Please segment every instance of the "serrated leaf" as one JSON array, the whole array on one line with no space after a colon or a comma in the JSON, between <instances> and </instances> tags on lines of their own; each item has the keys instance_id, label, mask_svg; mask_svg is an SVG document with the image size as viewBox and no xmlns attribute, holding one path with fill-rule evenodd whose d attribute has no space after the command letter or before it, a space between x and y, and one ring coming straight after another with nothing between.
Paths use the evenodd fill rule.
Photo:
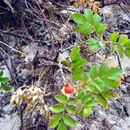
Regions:
<instances>
[{"instance_id":1,"label":"serrated leaf","mask_svg":"<svg viewBox=\"0 0 130 130\"><path fill-rule=\"evenodd\" d=\"M121 56L119 57L123 57L124 53L124 51L123 46L119 45L117 47L119 55Z\"/></svg>"},{"instance_id":2,"label":"serrated leaf","mask_svg":"<svg viewBox=\"0 0 130 130\"><path fill-rule=\"evenodd\" d=\"M65 124L71 127L75 128L76 126L76 122L73 118L66 114L63 115L63 120Z\"/></svg>"},{"instance_id":3,"label":"serrated leaf","mask_svg":"<svg viewBox=\"0 0 130 130\"><path fill-rule=\"evenodd\" d=\"M95 38L91 38L87 40L86 39L86 43L90 45L91 44L96 44L100 41L99 40Z\"/></svg>"},{"instance_id":4,"label":"serrated leaf","mask_svg":"<svg viewBox=\"0 0 130 130\"><path fill-rule=\"evenodd\" d=\"M88 87L89 91L93 92L97 92L98 91L93 82L87 84L87 89Z\"/></svg>"},{"instance_id":5,"label":"serrated leaf","mask_svg":"<svg viewBox=\"0 0 130 130\"><path fill-rule=\"evenodd\" d=\"M81 74L81 80L86 81L88 78L87 74L88 73L84 72L82 73Z\"/></svg>"},{"instance_id":6,"label":"serrated leaf","mask_svg":"<svg viewBox=\"0 0 130 130\"><path fill-rule=\"evenodd\" d=\"M10 80L6 77L0 77L0 82L5 83Z\"/></svg>"},{"instance_id":7,"label":"serrated leaf","mask_svg":"<svg viewBox=\"0 0 130 130\"><path fill-rule=\"evenodd\" d=\"M58 125L58 126L57 130L67 130L65 125L64 122L60 122Z\"/></svg>"},{"instance_id":8,"label":"serrated leaf","mask_svg":"<svg viewBox=\"0 0 130 130\"><path fill-rule=\"evenodd\" d=\"M92 109L89 107L88 107L84 109L83 112L85 116L88 116L92 114Z\"/></svg>"},{"instance_id":9,"label":"serrated leaf","mask_svg":"<svg viewBox=\"0 0 130 130\"><path fill-rule=\"evenodd\" d=\"M95 87L96 87L98 91L99 89L99 92L103 92L105 89L105 85L104 81L100 79L95 79L97 80L94 80Z\"/></svg>"},{"instance_id":10,"label":"serrated leaf","mask_svg":"<svg viewBox=\"0 0 130 130\"><path fill-rule=\"evenodd\" d=\"M101 21L101 17L99 15L95 14L94 13L93 20L93 24L96 29L97 31L97 29L100 25Z\"/></svg>"},{"instance_id":11,"label":"serrated leaf","mask_svg":"<svg viewBox=\"0 0 130 130\"><path fill-rule=\"evenodd\" d=\"M120 44L126 44L124 43L128 40L128 36L124 35L121 35L118 42Z\"/></svg>"},{"instance_id":12,"label":"serrated leaf","mask_svg":"<svg viewBox=\"0 0 130 130\"><path fill-rule=\"evenodd\" d=\"M84 90L81 90L78 94L78 96L77 96L79 99L83 97L84 95Z\"/></svg>"},{"instance_id":13,"label":"serrated leaf","mask_svg":"<svg viewBox=\"0 0 130 130\"><path fill-rule=\"evenodd\" d=\"M73 106L69 105L66 106L66 111L71 114L75 114L75 108Z\"/></svg>"},{"instance_id":14,"label":"serrated leaf","mask_svg":"<svg viewBox=\"0 0 130 130\"><path fill-rule=\"evenodd\" d=\"M115 80L119 78L122 74L122 71L118 68L113 68L111 69L110 69L107 75L109 79Z\"/></svg>"},{"instance_id":15,"label":"serrated leaf","mask_svg":"<svg viewBox=\"0 0 130 130\"><path fill-rule=\"evenodd\" d=\"M93 79L97 77L98 75L98 66L97 65L93 65L90 70L89 73L91 78Z\"/></svg>"},{"instance_id":16,"label":"serrated leaf","mask_svg":"<svg viewBox=\"0 0 130 130\"><path fill-rule=\"evenodd\" d=\"M66 103L68 100L66 96L62 94L58 95L54 96L54 97L58 102L62 103Z\"/></svg>"},{"instance_id":17,"label":"serrated leaf","mask_svg":"<svg viewBox=\"0 0 130 130\"><path fill-rule=\"evenodd\" d=\"M100 104L101 105L105 108L107 108L108 105L106 100L101 94L97 94L96 97L97 100Z\"/></svg>"},{"instance_id":18,"label":"serrated leaf","mask_svg":"<svg viewBox=\"0 0 130 130\"><path fill-rule=\"evenodd\" d=\"M85 59L81 58L80 57L77 61L73 62L72 61L71 67L76 68L77 67L81 67L85 65L86 61Z\"/></svg>"},{"instance_id":19,"label":"serrated leaf","mask_svg":"<svg viewBox=\"0 0 130 130\"><path fill-rule=\"evenodd\" d=\"M78 73L74 73L73 71L72 75L72 79L75 80L80 80L81 79L81 75Z\"/></svg>"},{"instance_id":20,"label":"serrated leaf","mask_svg":"<svg viewBox=\"0 0 130 130\"><path fill-rule=\"evenodd\" d=\"M106 100L110 100L112 96L113 92L111 90L107 90L109 91L102 92L102 96L105 97Z\"/></svg>"},{"instance_id":21,"label":"serrated leaf","mask_svg":"<svg viewBox=\"0 0 130 130\"><path fill-rule=\"evenodd\" d=\"M110 37L110 41L115 42L117 41L118 35L120 33L115 32L113 33L112 33Z\"/></svg>"},{"instance_id":22,"label":"serrated leaf","mask_svg":"<svg viewBox=\"0 0 130 130\"><path fill-rule=\"evenodd\" d=\"M99 73L100 77L105 76L108 70L108 65L109 64L105 63L103 64L102 64L99 70Z\"/></svg>"},{"instance_id":23,"label":"serrated leaf","mask_svg":"<svg viewBox=\"0 0 130 130\"><path fill-rule=\"evenodd\" d=\"M62 113L58 113L60 114L56 114L52 116L50 120L48 125L50 129L51 128L54 128L58 125L60 120L62 116Z\"/></svg>"},{"instance_id":24,"label":"serrated leaf","mask_svg":"<svg viewBox=\"0 0 130 130\"><path fill-rule=\"evenodd\" d=\"M117 89L116 88L118 87L116 81L114 80L109 79L106 77L102 79L105 83L107 88Z\"/></svg>"},{"instance_id":25,"label":"serrated leaf","mask_svg":"<svg viewBox=\"0 0 130 130\"><path fill-rule=\"evenodd\" d=\"M1 88L5 91L10 91L11 89L11 87L3 84L2 83Z\"/></svg>"},{"instance_id":26,"label":"serrated leaf","mask_svg":"<svg viewBox=\"0 0 130 130\"><path fill-rule=\"evenodd\" d=\"M84 72L77 73L76 74L74 70L72 73L72 76L73 80L82 80L86 81L88 79L87 74L87 73L83 71Z\"/></svg>"},{"instance_id":27,"label":"serrated leaf","mask_svg":"<svg viewBox=\"0 0 130 130\"><path fill-rule=\"evenodd\" d=\"M85 106L88 107L92 107L97 105L97 101L93 100L92 100L88 102L87 102Z\"/></svg>"},{"instance_id":28,"label":"serrated leaf","mask_svg":"<svg viewBox=\"0 0 130 130\"><path fill-rule=\"evenodd\" d=\"M96 32L98 33L96 34L102 35L102 34L107 28L107 24L103 24L101 23Z\"/></svg>"},{"instance_id":29,"label":"serrated leaf","mask_svg":"<svg viewBox=\"0 0 130 130\"><path fill-rule=\"evenodd\" d=\"M90 93L89 95L85 95L81 97L81 100L84 105L91 100L92 100L93 97Z\"/></svg>"},{"instance_id":30,"label":"serrated leaf","mask_svg":"<svg viewBox=\"0 0 130 130\"><path fill-rule=\"evenodd\" d=\"M98 44L93 44L89 45L89 50L91 51L95 51L99 48L99 44L97 43Z\"/></svg>"},{"instance_id":31,"label":"serrated leaf","mask_svg":"<svg viewBox=\"0 0 130 130\"><path fill-rule=\"evenodd\" d=\"M106 48L105 44L101 41L98 42L98 43L101 48L104 49Z\"/></svg>"},{"instance_id":32,"label":"serrated leaf","mask_svg":"<svg viewBox=\"0 0 130 130\"><path fill-rule=\"evenodd\" d=\"M85 9L84 14L85 17L87 21L88 22L92 24L93 20L93 14L91 10L87 9Z\"/></svg>"},{"instance_id":33,"label":"serrated leaf","mask_svg":"<svg viewBox=\"0 0 130 130\"><path fill-rule=\"evenodd\" d=\"M72 71L77 74L84 72L84 68L85 70L84 66L82 67L77 67L79 68L75 67L77 68L72 68ZM71 65L71 67L72 67L72 66Z\"/></svg>"},{"instance_id":34,"label":"serrated leaf","mask_svg":"<svg viewBox=\"0 0 130 130\"><path fill-rule=\"evenodd\" d=\"M80 116L82 119L86 117L86 116L90 116L92 112L91 108L89 107L82 109L81 114L80 112Z\"/></svg>"},{"instance_id":35,"label":"serrated leaf","mask_svg":"<svg viewBox=\"0 0 130 130\"><path fill-rule=\"evenodd\" d=\"M86 19L84 15L83 17L83 15L78 13L74 13L72 17L73 21L78 24L82 24L86 22Z\"/></svg>"},{"instance_id":36,"label":"serrated leaf","mask_svg":"<svg viewBox=\"0 0 130 130\"><path fill-rule=\"evenodd\" d=\"M50 107L50 110L55 113L59 113L65 110L64 104L56 104L58 105L54 105Z\"/></svg>"},{"instance_id":37,"label":"serrated leaf","mask_svg":"<svg viewBox=\"0 0 130 130\"><path fill-rule=\"evenodd\" d=\"M83 24L82 24L76 27L75 31L84 35L86 35L90 34L94 32L94 30L92 26L86 23L85 23Z\"/></svg>"},{"instance_id":38,"label":"serrated leaf","mask_svg":"<svg viewBox=\"0 0 130 130\"><path fill-rule=\"evenodd\" d=\"M80 49L79 46L76 46L72 48L71 51L70 55L71 61L74 61L79 59L80 58L80 54L79 56Z\"/></svg>"},{"instance_id":39,"label":"serrated leaf","mask_svg":"<svg viewBox=\"0 0 130 130\"><path fill-rule=\"evenodd\" d=\"M125 41L124 46L128 49L130 49L130 39L129 39Z\"/></svg>"},{"instance_id":40,"label":"serrated leaf","mask_svg":"<svg viewBox=\"0 0 130 130\"><path fill-rule=\"evenodd\" d=\"M77 101L76 105L77 103L76 108L76 114L78 115L82 110L82 105L81 101Z\"/></svg>"},{"instance_id":41,"label":"serrated leaf","mask_svg":"<svg viewBox=\"0 0 130 130\"><path fill-rule=\"evenodd\" d=\"M2 77L4 73L4 71L0 71L0 77Z\"/></svg>"},{"instance_id":42,"label":"serrated leaf","mask_svg":"<svg viewBox=\"0 0 130 130\"><path fill-rule=\"evenodd\" d=\"M125 51L124 52L127 57L130 57L130 49L125 49Z\"/></svg>"}]
</instances>

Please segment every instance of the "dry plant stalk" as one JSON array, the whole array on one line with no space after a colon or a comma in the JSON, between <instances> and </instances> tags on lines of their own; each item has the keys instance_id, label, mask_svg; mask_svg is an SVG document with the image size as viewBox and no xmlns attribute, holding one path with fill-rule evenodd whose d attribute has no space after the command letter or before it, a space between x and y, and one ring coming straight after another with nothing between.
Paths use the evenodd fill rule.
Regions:
<instances>
[{"instance_id":1,"label":"dry plant stalk","mask_svg":"<svg viewBox=\"0 0 130 130\"><path fill-rule=\"evenodd\" d=\"M92 13L96 13L99 12L100 8L99 7L99 1L93 0L78 0L74 3L73 7L76 8L83 7L84 8L88 8L92 10L94 12ZM69 0L72 1L74 0Z\"/></svg>"},{"instance_id":2,"label":"dry plant stalk","mask_svg":"<svg viewBox=\"0 0 130 130\"><path fill-rule=\"evenodd\" d=\"M41 88L39 88L35 86L31 85L32 86L27 86L26 88L22 90L23 89L19 88L15 91L11 97L10 102L11 107L14 108L12 107L17 107L21 105L23 103L25 103L27 105L24 111L26 113L27 113L34 110L35 112L39 112L41 114L48 116L47 114L47 110L49 114L49 111L47 109L46 105L45 105L43 97L45 93L45 90Z\"/></svg>"}]
</instances>

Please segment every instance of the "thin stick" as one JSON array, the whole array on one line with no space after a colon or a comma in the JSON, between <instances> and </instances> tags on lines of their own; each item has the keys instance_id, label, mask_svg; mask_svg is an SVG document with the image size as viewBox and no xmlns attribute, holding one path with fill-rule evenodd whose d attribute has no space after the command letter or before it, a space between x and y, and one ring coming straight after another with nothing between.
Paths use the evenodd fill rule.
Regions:
<instances>
[{"instance_id":1,"label":"thin stick","mask_svg":"<svg viewBox=\"0 0 130 130\"><path fill-rule=\"evenodd\" d=\"M118 61L118 64L121 70L122 70L122 66L121 63L120 58L117 52L115 51L116 56Z\"/></svg>"},{"instance_id":2,"label":"thin stick","mask_svg":"<svg viewBox=\"0 0 130 130\"><path fill-rule=\"evenodd\" d=\"M49 34L51 39L52 47L52 52L53 54L54 46L54 40L55 38L53 34L47 21L47 17L46 16L42 10L42 9L39 3L38 4L38 0L35 0L36 3L40 11L42 16L45 20L45 22L47 26Z\"/></svg>"},{"instance_id":3,"label":"thin stick","mask_svg":"<svg viewBox=\"0 0 130 130\"><path fill-rule=\"evenodd\" d=\"M22 52L20 52L20 51L15 49L12 47L1 41L0 42L0 43L11 49L16 52L22 55L22 56L26 56L26 54Z\"/></svg>"}]
</instances>

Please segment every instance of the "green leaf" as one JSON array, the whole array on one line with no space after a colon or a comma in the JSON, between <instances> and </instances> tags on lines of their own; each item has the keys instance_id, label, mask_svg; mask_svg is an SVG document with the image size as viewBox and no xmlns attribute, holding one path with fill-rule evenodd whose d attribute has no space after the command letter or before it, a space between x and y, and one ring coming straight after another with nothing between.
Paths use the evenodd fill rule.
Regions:
<instances>
[{"instance_id":1,"label":"green leaf","mask_svg":"<svg viewBox=\"0 0 130 130\"><path fill-rule=\"evenodd\" d=\"M87 35L93 33L94 31L93 27L89 24L85 23L83 24L82 24L76 27L75 31L84 35Z\"/></svg>"},{"instance_id":2,"label":"green leaf","mask_svg":"<svg viewBox=\"0 0 130 130\"><path fill-rule=\"evenodd\" d=\"M102 64L99 70L99 73L100 77L105 76L108 70L108 65L109 64L105 63L103 64Z\"/></svg>"},{"instance_id":3,"label":"green leaf","mask_svg":"<svg viewBox=\"0 0 130 130\"><path fill-rule=\"evenodd\" d=\"M86 64L86 60L82 58L80 58L80 59L74 62L72 62L71 67L76 68L77 67L81 67L85 65Z\"/></svg>"},{"instance_id":4,"label":"green leaf","mask_svg":"<svg viewBox=\"0 0 130 130\"><path fill-rule=\"evenodd\" d=\"M75 80L80 80L81 79L81 75L78 73L74 73L73 71L72 75L72 79Z\"/></svg>"},{"instance_id":5,"label":"green leaf","mask_svg":"<svg viewBox=\"0 0 130 130\"><path fill-rule=\"evenodd\" d=\"M130 49L130 39L129 39L125 41L124 46L128 49Z\"/></svg>"},{"instance_id":6,"label":"green leaf","mask_svg":"<svg viewBox=\"0 0 130 130\"><path fill-rule=\"evenodd\" d=\"M82 109L82 111L80 112L80 116L83 120L86 116L90 116L92 112L91 108L89 107Z\"/></svg>"},{"instance_id":7,"label":"green leaf","mask_svg":"<svg viewBox=\"0 0 130 130\"><path fill-rule=\"evenodd\" d=\"M70 55L71 61L74 61L79 59L80 58L80 54L79 56L80 49L79 46L76 46L72 48L71 51Z\"/></svg>"},{"instance_id":8,"label":"green leaf","mask_svg":"<svg viewBox=\"0 0 130 130\"><path fill-rule=\"evenodd\" d=\"M117 41L118 35L120 33L115 32L113 33L112 33L110 37L110 41L115 42Z\"/></svg>"},{"instance_id":9,"label":"green leaf","mask_svg":"<svg viewBox=\"0 0 130 130\"><path fill-rule=\"evenodd\" d=\"M88 116L92 114L92 109L89 107L88 107L84 109L83 112L85 116Z\"/></svg>"},{"instance_id":10,"label":"green leaf","mask_svg":"<svg viewBox=\"0 0 130 130\"><path fill-rule=\"evenodd\" d=\"M75 108L73 106L69 105L66 106L66 111L71 114L75 114Z\"/></svg>"},{"instance_id":11,"label":"green leaf","mask_svg":"<svg viewBox=\"0 0 130 130\"><path fill-rule=\"evenodd\" d=\"M64 122L60 122L58 125L58 126L57 130L67 130L65 125Z\"/></svg>"},{"instance_id":12,"label":"green leaf","mask_svg":"<svg viewBox=\"0 0 130 130\"><path fill-rule=\"evenodd\" d=\"M106 100L101 94L97 94L99 95L96 95L96 98L99 103L105 108L107 108L108 105Z\"/></svg>"},{"instance_id":13,"label":"green leaf","mask_svg":"<svg viewBox=\"0 0 130 130\"><path fill-rule=\"evenodd\" d=\"M54 128L58 125L60 120L62 116L62 113L58 113L60 114L56 114L52 116L50 120L48 125L50 129L51 128Z\"/></svg>"},{"instance_id":14,"label":"green leaf","mask_svg":"<svg viewBox=\"0 0 130 130\"><path fill-rule=\"evenodd\" d=\"M100 41L99 40L95 38L91 38L87 40L86 43L90 45L91 44L96 44Z\"/></svg>"},{"instance_id":15,"label":"green leaf","mask_svg":"<svg viewBox=\"0 0 130 130\"><path fill-rule=\"evenodd\" d=\"M112 94L112 90L107 90L109 91L102 92L102 96L107 100L110 100L112 96L113 92Z\"/></svg>"},{"instance_id":16,"label":"green leaf","mask_svg":"<svg viewBox=\"0 0 130 130\"><path fill-rule=\"evenodd\" d=\"M50 110L55 113L59 113L65 110L65 108L63 104L58 104L53 106L52 107L51 105Z\"/></svg>"},{"instance_id":17,"label":"green leaf","mask_svg":"<svg viewBox=\"0 0 130 130\"><path fill-rule=\"evenodd\" d=\"M82 80L86 81L88 79L87 74L87 73L83 71L83 72L78 73L76 72L75 74L75 71L72 71L72 76L73 80Z\"/></svg>"},{"instance_id":18,"label":"green leaf","mask_svg":"<svg viewBox=\"0 0 130 130\"><path fill-rule=\"evenodd\" d=\"M106 48L105 44L101 41L99 41L98 44L99 44L101 48L105 49Z\"/></svg>"},{"instance_id":19,"label":"green leaf","mask_svg":"<svg viewBox=\"0 0 130 130\"><path fill-rule=\"evenodd\" d=\"M78 115L82 110L82 104L80 100L77 100L79 101L75 104L77 104L76 107L76 114Z\"/></svg>"},{"instance_id":20,"label":"green leaf","mask_svg":"<svg viewBox=\"0 0 130 130\"><path fill-rule=\"evenodd\" d=\"M109 79L115 80L119 78L122 74L122 71L118 68L113 68L110 70L109 71L107 75Z\"/></svg>"},{"instance_id":21,"label":"green leaf","mask_svg":"<svg viewBox=\"0 0 130 130\"><path fill-rule=\"evenodd\" d=\"M66 103L68 100L66 96L62 94L58 95L54 96L54 97L58 102L62 103Z\"/></svg>"},{"instance_id":22,"label":"green leaf","mask_svg":"<svg viewBox=\"0 0 130 130\"><path fill-rule=\"evenodd\" d=\"M116 81L114 80L112 80L106 77L105 76L102 80L105 82L106 86L106 87L110 88L115 89L118 87Z\"/></svg>"},{"instance_id":23,"label":"green leaf","mask_svg":"<svg viewBox=\"0 0 130 130\"><path fill-rule=\"evenodd\" d=\"M75 128L76 126L76 121L68 115L66 114L63 115L63 120L65 124L71 127Z\"/></svg>"},{"instance_id":24,"label":"green leaf","mask_svg":"<svg viewBox=\"0 0 130 130\"><path fill-rule=\"evenodd\" d=\"M103 24L101 23L99 27L96 32L98 33L96 34L102 35L102 34L107 28L107 24Z\"/></svg>"},{"instance_id":25,"label":"green leaf","mask_svg":"<svg viewBox=\"0 0 130 130\"><path fill-rule=\"evenodd\" d=\"M97 88L96 88L94 83L92 82L91 82L87 84L87 88L89 88L89 91L93 92L97 92L98 91Z\"/></svg>"},{"instance_id":26,"label":"green leaf","mask_svg":"<svg viewBox=\"0 0 130 130\"><path fill-rule=\"evenodd\" d=\"M81 90L78 94L77 98L78 96L78 99L81 99L84 95L84 90Z\"/></svg>"},{"instance_id":27,"label":"green leaf","mask_svg":"<svg viewBox=\"0 0 130 130\"><path fill-rule=\"evenodd\" d=\"M117 93L113 93L113 95L112 95L115 100L119 98L119 94Z\"/></svg>"},{"instance_id":28,"label":"green leaf","mask_svg":"<svg viewBox=\"0 0 130 130\"><path fill-rule=\"evenodd\" d=\"M124 53L124 51L123 46L119 45L117 47L119 55L121 56L119 57L123 57Z\"/></svg>"},{"instance_id":29,"label":"green leaf","mask_svg":"<svg viewBox=\"0 0 130 130\"><path fill-rule=\"evenodd\" d=\"M126 56L129 57L130 57L130 49L125 49L125 51L124 51Z\"/></svg>"},{"instance_id":30,"label":"green leaf","mask_svg":"<svg viewBox=\"0 0 130 130\"><path fill-rule=\"evenodd\" d=\"M0 71L0 77L2 77L4 73L4 71Z\"/></svg>"},{"instance_id":31,"label":"green leaf","mask_svg":"<svg viewBox=\"0 0 130 130\"><path fill-rule=\"evenodd\" d=\"M4 91L10 91L11 89L11 87L4 84L2 84L1 87Z\"/></svg>"},{"instance_id":32,"label":"green leaf","mask_svg":"<svg viewBox=\"0 0 130 130\"><path fill-rule=\"evenodd\" d=\"M95 14L94 13L93 20L93 24L96 29L97 30L100 25L101 21L101 17L99 15Z\"/></svg>"},{"instance_id":33,"label":"green leaf","mask_svg":"<svg viewBox=\"0 0 130 130\"><path fill-rule=\"evenodd\" d=\"M112 53L117 50L117 48L116 43L114 43L110 45L111 51Z\"/></svg>"},{"instance_id":34,"label":"green leaf","mask_svg":"<svg viewBox=\"0 0 130 130\"><path fill-rule=\"evenodd\" d=\"M85 95L81 97L81 100L84 105L91 100L92 100L93 97L90 93L89 95Z\"/></svg>"},{"instance_id":35,"label":"green leaf","mask_svg":"<svg viewBox=\"0 0 130 130\"><path fill-rule=\"evenodd\" d=\"M94 81L95 86L97 89L98 90L101 92L103 92L105 89L105 85L104 81L100 79L97 79L95 80Z\"/></svg>"},{"instance_id":36,"label":"green leaf","mask_svg":"<svg viewBox=\"0 0 130 130\"><path fill-rule=\"evenodd\" d=\"M84 66L83 67L76 67L76 68L72 68L72 70L75 74L78 74L84 72L84 69L85 69ZM71 67L74 65L71 65ZM72 63L73 64L73 63Z\"/></svg>"},{"instance_id":37,"label":"green leaf","mask_svg":"<svg viewBox=\"0 0 130 130\"><path fill-rule=\"evenodd\" d=\"M88 102L87 102L85 106L88 107L92 107L97 105L97 101L93 100L92 100Z\"/></svg>"},{"instance_id":38,"label":"green leaf","mask_svg":"<svg viewBox=\"0 0 130 130\"><path fill-rule=\"evenodd\" d=\"M5 83L10 80L6 77L0 77L0 82Z\"/></svg>"},{"instance_id":39,"label":"green leaf","mask_svg":"<svg viewBox=\"0 0 130 130\"><path fill-rule=\"evenodd\" d=\"M97 43L98 44L93 44L89 45L89 50L91 51L95 51L99 48L99 44Z\"/></svg>"},{"instance_id":40,"label":"green leaf","mask_svg":"<svg viewBox=\"0 0 130 130\"><path fill-rule=\"evenodd\" d=\"M92 24L93 20L93 14L91 10L87 9L85 9L84 14L85 17L87 21L88 22Z\"/></svg>"},{"instance_id":41,"label":"green leaf","mask_svg":"<svg viewBox=\"0 0 130 130\"><path fill-rule=\"evenodd\" d=\"M118 42L119 44L123 44L128 40L128 36L124 35L121 35Z\"/></svg>"},{"instance_id":42,"label":"green leaf","mask_svg":"<svg viewBox=\"0 0 130 130\"><path fill-rule=\"evenodd\" d=\"M97 65L93 65L90 70L89 73L91 78L96 78L98 75L98 66Z\"/></svg>"},{"instance_id":43,"label":"green leaf","mask_svg":"<svg viewBox=\"0 0 130 130\"><path fill-rule=\"evenodd\" d=\"M78 13L74 13L72 17L73 21L78 24L82 24L86 22L86 19L84 15L83 17L83 15Z\"/></svg>"},{"instance_id":44,"label":"green leaf","mask_svg":"<svg viewBox=\"0 0 130 130\"><path fill-rule=\"evenodd\" d=\"M88 76L86 72L82 72L84 73L81 73L81 80L86 81L88 78Z\"/></svg>"}]
</instances>

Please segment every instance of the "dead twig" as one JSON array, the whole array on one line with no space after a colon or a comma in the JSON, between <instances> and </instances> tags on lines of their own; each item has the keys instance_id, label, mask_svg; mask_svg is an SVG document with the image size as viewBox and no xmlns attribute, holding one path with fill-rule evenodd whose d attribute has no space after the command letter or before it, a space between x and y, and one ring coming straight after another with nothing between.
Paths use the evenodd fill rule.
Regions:
<instances>
[{"instance_id":1,"label":"dead twig","mask_svg":"<svg viewBox=\"0 0 130 130\"><path fill-rule=\"evenodd\" d=\"M11 60L9 59L9 62L10 62L10 67L9 64L7 63L7 61L3 55L3 53L0 51L0 55L2 58L3 59L4 63L9 71L10 75L13 81L13 80L17 87L15 87L15 91L19 86L18 82L17 81L15 77L16 77L13 71L12 67ZM9 58L9 57L8 57Z\"/></svg>"}]
</instances>

